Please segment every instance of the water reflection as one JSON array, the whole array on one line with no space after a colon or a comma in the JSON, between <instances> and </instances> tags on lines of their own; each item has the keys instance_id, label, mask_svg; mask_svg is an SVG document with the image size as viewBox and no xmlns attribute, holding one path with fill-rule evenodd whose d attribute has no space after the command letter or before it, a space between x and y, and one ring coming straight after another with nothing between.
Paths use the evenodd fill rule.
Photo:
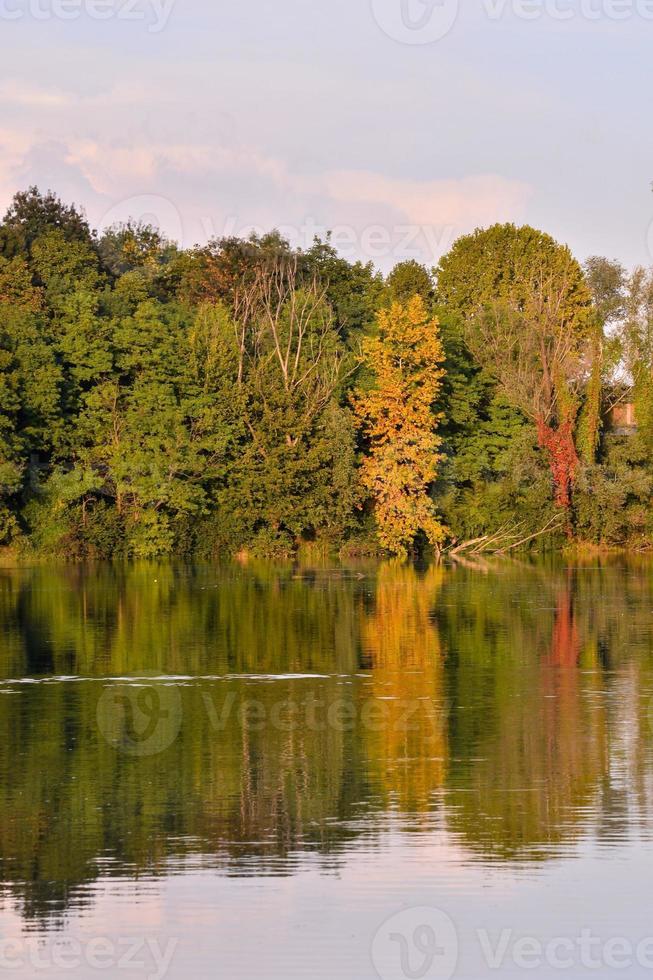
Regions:
<instances>
[{"instance_id":1,"label":"water reflection","mask_svg":"<svg viewBox=\"0 0 653 980\"><path fill-rule=\"evenodd\" d=\"M361 637L364 659L370 670L370 684L364 690L378 716L378 724L364 724L367 768L382 788L383 805L397 807L405 813L422 814L431 810L436 794L444 786L446 755L446 705L443 698L443 678L444 658L438 629L433 618L444 580L443 567L432 567L420 576L412 567L392 563L381 567L378 572L373 603L361 613Z\"/></svg>"},{"instance_id":2,"label":"water reflection","mask_svg":"<svg viewBox=\"0 0 653 980\"><path fill-rule=\"evenodd\" d=\"M459 567L418 569L394 564L350 570L260 566L215 569L149 565L3 571L0 583L0 878L26 924L63 921L67 911L94 899L94 883L114 879L148 882L193 866L226 876L291 876L304 868L309 854L326 875L341 872L355 851L383 850L391 829L414 836L417 846L442 833L463 862L497 863L514 869L571 853L584 838L609 847L651 831L652 796L651 735L653 566L643 561L572 567L501 564L487 571Z\"/></svg>"}]
</instances>

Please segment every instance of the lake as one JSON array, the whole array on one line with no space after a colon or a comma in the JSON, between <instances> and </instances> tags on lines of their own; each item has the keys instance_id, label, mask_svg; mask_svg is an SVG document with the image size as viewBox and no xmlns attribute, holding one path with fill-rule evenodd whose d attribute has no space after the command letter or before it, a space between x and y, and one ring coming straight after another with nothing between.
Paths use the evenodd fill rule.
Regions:
<instances>
[{"instance_id":1,"label":"lake","mask_svg":"<svg viewBox=\"0 0 653 980\"><path fill-rule=\"evenodd\" d=\"M317 978L321 980L591 976L599 972L636 978L653 976L653 561L634 557L569 564L559 559L419 567L395 564L196 566L142 564L0 570L0 967L19 977Z\"/></svg>"}]
</instances>

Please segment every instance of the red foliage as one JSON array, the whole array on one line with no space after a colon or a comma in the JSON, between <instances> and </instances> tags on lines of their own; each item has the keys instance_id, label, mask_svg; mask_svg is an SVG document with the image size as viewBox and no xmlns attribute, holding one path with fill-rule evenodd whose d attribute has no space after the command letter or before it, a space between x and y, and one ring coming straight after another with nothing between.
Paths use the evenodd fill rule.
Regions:
<instances>
[{"instance_id":1,"label":"red foliage","mask_svg":"<svg viewBox=\"0 0 653 980\"><path fill-rule=\"evenodd\" d=\"M556 506L567 509L571 506L571 491L579 462L573 438L573 421L562 422L555 430L542 419L538 419L537 423L539 446L548 452L550 466L554 484L555 500Z\"/></svg>"},{"instance_id":2,"label":"red foliage","mask_svg":"<svg viewBox=\"0 0 653 980\"><path fill-rule=\"evenodd\" d=\"M558 596L551 650L546 662L548 666L563 667L574 667L578 665L581 652L581 643L574 610L574 603L571 591L563 590L561 594Z\"/></svg>"}]
</instances>

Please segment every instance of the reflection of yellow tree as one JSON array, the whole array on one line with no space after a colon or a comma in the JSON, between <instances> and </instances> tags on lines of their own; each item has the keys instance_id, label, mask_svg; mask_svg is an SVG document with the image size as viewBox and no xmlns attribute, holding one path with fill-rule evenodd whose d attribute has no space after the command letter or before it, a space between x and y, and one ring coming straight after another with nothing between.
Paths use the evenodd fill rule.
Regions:
<instances>
[{"instance_id":1,"label":"reflection of yellow tree","mask_svg":"<svg viewBox=\"0 0 653 980\"><path fill-rule=\"evenodd\" d=\"M378 770L384 790L394 796L402 810L421 811L427 808L434 792L443 785L445 766L445 740L443 698L443 666L439 636L432 615L445 573L441 566L433 566L422 576L411 566L390 561L379 569L374 610L364 613L361 631L363 652L372 666L371 699L362 707L361 718L373 770Z\"/></svg>"}]
</instances>

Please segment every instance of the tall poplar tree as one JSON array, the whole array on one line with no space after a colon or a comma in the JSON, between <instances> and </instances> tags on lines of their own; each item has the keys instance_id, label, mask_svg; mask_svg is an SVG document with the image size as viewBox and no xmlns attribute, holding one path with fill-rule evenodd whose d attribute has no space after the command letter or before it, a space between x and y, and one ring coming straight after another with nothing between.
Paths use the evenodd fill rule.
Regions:
<instances>
[{"instance_id":1,"label":"tall poplar tree","mask_svg":"<svg viewBox=\"0 0 653 980\"><path fill-rule=\"evenodd\" d=\"M358 389L354 396L354 408L369 448L361 466L361 482L374 504L378 538L383 547L404 559L421 531L434 548L439 549L446 535L429 492L430 485L436 480L441 441L437 431L438 419L432 409L441 387L443 352L437 321L429 317L422 297L415 296L404 305L397 302L377 315L378 335L364 339L363 358L374 385L370 390Z\"/></svg>"}]
</instances>

